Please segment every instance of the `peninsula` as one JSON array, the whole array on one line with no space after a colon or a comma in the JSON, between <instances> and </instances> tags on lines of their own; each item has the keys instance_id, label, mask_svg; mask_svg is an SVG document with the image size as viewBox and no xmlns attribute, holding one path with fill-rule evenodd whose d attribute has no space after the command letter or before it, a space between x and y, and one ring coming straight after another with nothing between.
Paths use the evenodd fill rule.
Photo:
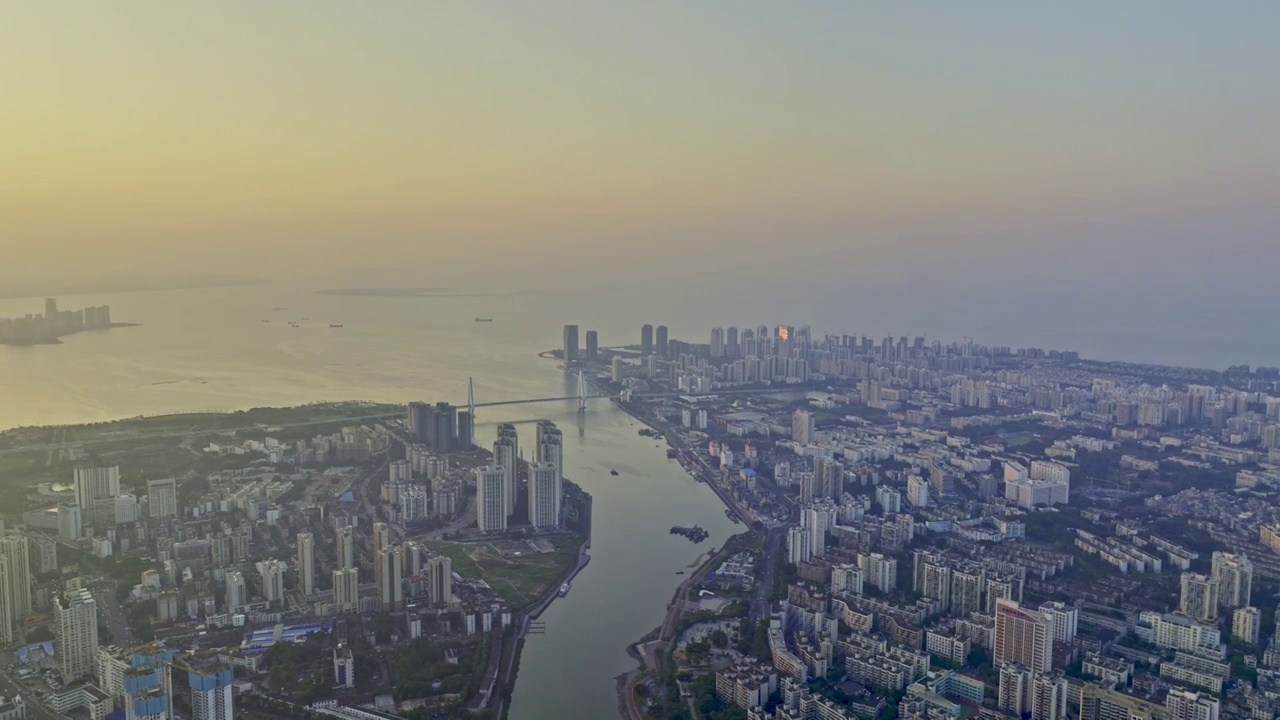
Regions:
<instances>
[{"instance_id":1,"label":"peninsula","mask_svg":"<svg viewBox=\"0 0 1280 720\"><path fill-rule=\"evenodd\" d=\"M136 326L136 323L112 323L109 306L92 306L70 311L59 310L56 298L46 298L45 303L45 312L39 315L31 314L15 318L0 318L0 344L19 345L60 344L60 337L84 331L119 327Z\"/></svg>"}]
</instances>

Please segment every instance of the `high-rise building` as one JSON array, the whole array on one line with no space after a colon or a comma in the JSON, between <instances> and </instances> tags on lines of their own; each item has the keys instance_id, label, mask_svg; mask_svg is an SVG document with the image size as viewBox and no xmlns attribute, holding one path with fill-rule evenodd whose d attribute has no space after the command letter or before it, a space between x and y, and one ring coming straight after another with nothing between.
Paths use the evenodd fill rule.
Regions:
<instances>
[{"instance_id":1,"label":"high-rise building","mask_svg":"<svg viewBox=\"0 0 1280 720\"><path fill-rule=\"evenodd\" d=\"M999 667L999 680L997 700L997 706L1002 710L1019 717L1029 713L1031 683L1034 675L1029 669L1015 663L1005 663Z\"/></svg>"},{"instance_id":2,"label":"high-rise building","mask_svg":"<svg viewBox=\"0 0 1280 720\"><path fill-rule=\"evenodd\" d=\"M585 346L586 362L590 365L594 366L597 362L598 358L598 335L596 330L588 330L585 334Z\"/></svg>"},{"instance_id":3,"label":"high-rise building","mask_svg":"<svg viewBox=\"0 0 1280 720\"><path fill-rule=\"evenodd\" d=\"M1053 626L1051 621L1041 613L1021 608L1016 601L1000 599L996 604L996 631L994 656L996 663L1017 663L1037 672L1047 672L1051 670L1053 651Z\"/></svg>"},{"instance_id":4,"label":"high-rise building","mask_svg":"<svg viewBox=\"0 0 1280 720\"><path fill-rule=\"evenodd\" d=\"M621 356L615 355L611 361L611 373L610 378L612 383L620 383L623 377L623 362Z\"/></svg>"},{"instance_id":5,"label":"high-rise building","mask_svg":"<svg viewBox=\"0 0 1280 720\"><path fill-rule=\"evenodd\" d=\"M248 604L247 589L243 574L237 570L226 571L224 578L225 586L225 600L227 612L233 613L238 612Z\"/></svg>"},{"instance_id":6,"label":"high-rise building","mask_svg":"<svg viewBox=\"0 0 1280 720\"><path fill-rule=\"evenodd\" d=\"M259 561L256 565L261 581L263 598L272 606L278 606L284 603L284 575L286 567L284 563L275 559L270 559L263 561Z\"/></svg>"},{"instance_id":7,"label":"high-rise building","mask_svg":"<svg viewBox=\"0 0 1280 720\"><path fill-rule=\"evenodd\" d=\"M11 591L9 577L8 558L0 553L0 645L7 646L14 641L14 629L16 621L13 615L13 610L10 595Z\"/></svg>"},{"instance_id":8,"label":"high-rise building","mask_svg":"<svg viewBox=\"0 0 1280 720\"><path fill-rule=\"evenodd\" d=\"M176 518L179 513L176 480L172 478L154 480L148 481L148 510L150 518Z\"/></svg>"},{"instance_id":9,"label":"high-rise building","mask_svg":"<svg viewBox=\"0 0 1280 720\"><path fill-rule=\"evenodd\" d=\"M1232 636L1246 643L1258 646L1260 639L1260 630L1261 616L1258 608L1250 606L1236 609L1233 614L1232 621Z\"/></svg>"},{"instance_id":10,"label":"high-rise building","mask_svg":"<svg viewBox=\"0 0 1280 720\"><path fill-rule=\"evenodd\" d=\"M669 357L668 327L664 325L660 325L656 327L655 345L654 350L660 357L665 358Z\"/></svg>"},{"instance_id":11,"label":"high-rise building","mask_svg":"<svg viewBox=\"0 0 1280 720\"><path fill-rule=\"evenodd\" d=\"M57 506L58 530L59 537L65 540L74 542L83 536L83 511L80 505L69 503L61 503Z\"/></svg>"},{"instance_id":12,"label":"high-rise building","mask_svg":"<svg viewBox=\"0 0 1280 720\"><path fill-rule=\"evenodd\" d=\"M354 655L350 648L341 644L334 651L333 659L334 671L334 680L335 686L345 688L355 688L355 672Z\"/></svg>"},{"instance_id":13,"label":"high-rise building","mask_svg":"<svg viewBox=\"0 0 1280 720\"><path fill-rule=\"evenodd\" d=\"M813 412L802 410L797 410L793 412L792 427L792 440L797 443L803 445L808 445L813 443L816 430L816 418Z\"/></svg>"},{"instance_id":14,"label":"high-rise building","mask_svg":"<svg viewBox=\"0 0 1280 720\"><path fill-rule=\"evenodd\" d=\"M1165 705L1169 712L1170 720L1219 720L1220 704L1219 699L1207 693L1181 688L1171 688L1166 696Z\"/></svg>"},{"instance_id":15,"label":"high-rise building","mask_svg":"<svg viewBox=\"0 0 1280 720\"><path fill-rule=\"evenodd\" d=\"M332 573L332 580L334 596L334 606L337 613L353 613L359 610L359 579L358 570L354 567L334 569Z\"/></svg>"},{"instance_id":16,"label":"high-rise building","mask_svg":"<svg viewBox=\"0 0 1280 720\"><path fill-rule=\"evenodd\" d=\"M896 586L897 572L897 562L896 558L878 553L858 554L858 564L864 575L864 582L875 587L883 593L892 593Z\"/></svg>"},{"instance_id":17,"label":"high-rise building","mask_svg":"<svg viewBox=\"0 0 1280 720\"><path fill-rule=\"evenodd\" d=\"M458 412L456 407L446 402L437 402L428 409L426 421L427 425L425 437L422 441L434 452L443 453L453 450L456 442Z\"/></svg>"},{"instance_id":18,"label":"high-rise building","mask_svg":"<svg viewBox=\"0 0 1280 720\"><path fill-rule=\"evenodd\" d=\"M930 483L922 477L917 475L912 475L908 478L907 493L907 501L913 508L920 509L928 507L930 495Z\"/></svg>"},{"instance_id":19,"label":"high-rise building","mask_svg":"<svg viewBox=\"0 0 1280 720\"><path fill-rule=\"evenodd\" d=\"M538 462L529 465L528 492L528 508L530 525L536 528L553 528L559 526L561 486L559 469L556 464L551 462Z\"/></svg>"},{"instance_id":20,"label":"high-rise building","mask_svg":"<svg viewBox=\"0 0 1280 720\"><path fill-rule=\"evenodd\" d=\"M654 337L654 330L653 326L649 324L644 324L641 329L641 357L647 357L653 353Z\"/></svg>"},{"instance_id":21,"label":"high-rise building","mask_svg":"<svg viewBox=\"0 0 1280 720\"><path fill-rule=\"evenodd\" d=\"M375 557L385 548L391 544L391 537L389 527L385 522L375 522L372 527L372 536L373 552Z\"/></svg>"},{"instance_id":22,"label":"high-rise building","mask_svg":"<svg viewBox=\"0 0 1280 720\"><path fill-rule=\"evenodd\" d=\"M508 502L505 496L506 482L506 470L501 466L489 465L491 466L475 468L477 521L478 529L483 532L500 532L506 530L509 513L507 512Z\"/></svg>"},{"instance_id":23,"label":"high-rise building","mask_svg":"<svg viewBox=\"0 0 1280 720\"><path fill-rule=\"evenodd\" d=\"M307 532L296 535L296 562L298 577L298 588L306 597L315 593L314 564L314 539L312 534Z\"/></svg>"},{"instance_id":24,"label":"high-rise building","mask_svg":"<svg viewBox=\"0 0 1280 720\"><path fill-rule=\"evenodd\" d=\"M1074 639L1077 633L1078 627L1079 609L1061 602L1050 601L1040 604L1038 611L1053 622L1053 633L1055 642L1068 643Z\"/></svg>"},{"instance_id":25,"label":"high-rise building","mask_svg":"<svg viewBox=\"0 0 1280 720\"><path fill-rule=\"evenodd\" d=\"M58 665L64 683L79 677L94 674L96 667L96 659L98 648L98 622L96 605L92 595L86 588L63 593L53 603L54 627Z\"/></svg>"},{"instance_id":26,"label":"high-rise building","mask_svg":"<svg viewBox=\"0 0 1280 720\"><path fill-rule=\"evenodd\" d=\"M335 539L335 562L338 569L355 568L354 536L353 529L350 525L337 528Z\"/></svg>"},{"instance_id":27,"label":"high-rise building","mask_svg":"<svg viewBox=\"0 0 1280 720\"><path fill-rule=\"evenodd\" d=\"M975 612L982 612L985 608L982 600L986 585L986 577L985 570L981 567L966 566L952 569L951 610L956 616L966 618Z\"/></svg>"},{"instance_id":28,"label":"high-rise building","mask_svg":"<svg viewBox=\"0 0 1280 720\"><path fill-rule=\"evenodd\" d=\"M725 340L725 353L730 357L736 357L740 356L739 347L739 332L737 326L731 326L727 328Z\"/></svg>"},{"instance_id":29,"label":"high-rise building","mask_svg":"<svg viewBox=\"0 0 1280 720\"><path fill-rule=\"evenodd\" d=\"M724 328L716 327L711 330L709 346L709 353L712 358L724 357L725 353Z\"/></svg>"},{"instance_id":30,"label":"high-rise building","mask_svg":"<svg viewBox=\"0 0 1280 720\"><path fill-rule=\"evenodd\" d=\"M188 671L188 681L192 720L233 720L234 714L232 687L234 683L234 674L232 668L223 668L209 672Z\"/></svg>"},{"instance_id":31,"label":"high-rise building","mask_svg":"<svg viewBox=\"0 0 1280 720\"><path fill-rule=\"evenodd\" d=\"M1218 584L1211 577L1196 573L1184 572L1181 576L1181 590L1179 610L1184 615L1200 622L1212 624L1218 619L1219 589Z\"/></svg>"},{"instance_id":32,"label":"high-rise building","mask_svg":"<svg viewBox=\"0 0 1280 720\"><path fill-rule=\"evenodd\" d=\"M825 556L826 535L828 530L835 522L836 507L829 505L815 505L803 508L801 514L801 525L809 534L811 544L809 553L811 557L821 557Z\"/></svg>"},{"instance_id":33,"label":"high-rise building","mask_svg":"<svg viewBox=\"0 0 1280 720\"><path fill-rule=\"evenodd\" d=\"M7 594L8 620L11 626L16 625L32 613L33 609L28 538L24 535L16 534L0 535L0 555L6 560L5 581Z\"/></svg>"},{"instance_id":34,"label":"high-rise building","mask_svg":"<svg viewBox=\"0 0 1280 720\"><path fill-rule=\"evenodd\" d=\"M1252 563L1245 554L1235 554L1215 551L1212 555L1211 578L1217 583L1219 591L1218 601L1221 606L1229 609L1243 607L1250 605L1253 571Z\"/></svg>"},{"instance_id":35,"label":"high-rise building","mask_svg":"<svg viewBox=\"0 0 1280 720\"><path fill-rule=\"evenodd\" d=\"M455 449L462 451L468 451L474 446L474 424L475 420L470 411L460 410L457 414L457 425Z\"/></svg>"},{"instance_id":36,"label":"high-rise building","mask_svg":"<svg viewBox=\"0 0 1280 720\"><path fill-rule=\"evenodd\" d=\"M433 557L427 564L428 576L428 594L431 603L436 606L446 606L452 601L452 579L451 558L442 555Z\"/></svg>"},{"instance_id":37,"label":"high-rise building","mask_svg":"<svg viewBox=\"0 0 1280 720\"><path fill-rule=\"evenodd\" d=\"M1092 683L1086 683L1080 693L1080 720L1154 720L1165 717L1167 708L1114 690L1104 688Z\"/></svg>"},{"instance_id":38,"label":"high-rise building","mask_svg":"<svg viewBox=\"0 0 1280 720\"><path fill-rule=\"evenodd\" d=\"M409 432L418 443L426 443L429 429L430 404L423 402L410 402L408 406L406 426Z\"/></svg>"},{"instance_id":39,"label":"high-rise building","mask_svg":"<svg viewBox=\"0 0 1280 720\"><path fill-rule=\"evenodd\" d=\"M1029 708L1032 720L1067 720L1067 698L1069 686L1065 677L1059 673L1039 673L1032 679Z\"/></svg>"},{"instance_id":40,"label":"high-rise building","mask_svg":"<svg viewBox=\"0 0 1280 720\"><path fill-rule=\"evenodd\" d=\"M577 325L565 325L563 329L563 358L566 364L566 367L578 361L578 354L579 348L578 335L579 329Z\"/></svg>"},{"instance_id":41,"label":"high-rise building","mask_svg":"<svg viewBox=\"0 0 1280 720\"><path fill-rule=\"evenodd\" d=\"M502 469L504 474L504 491L505 513L509 517L514 513L516 505L516 496L518 485L517 474L518 468L522 464L516 427L510 423L499 425L493 449L493 462Z\"/></svg>"},{"instance_id":42,"label":"high-rise building","mask_svg":"<svg viewBox=\"0 0 1280 720\"><path fill-rule=\"evenodd\" d=\"M75 503L82 508L92 508L97 501L114 497L120 494L119 471L119 466L81 466L74 469L73 474L73 484L75 495Z\"/></svg>"},{"instance_id":43,"label":"high-rise building","mask_svg":"<svg viewBox=\"0 0 1280 720\"><path fill-rule=\"evenodd\" d=\"M389 545L382 548L376 555L376 563L379 570L378 585L382 603L381 607L385 611L396 611L403 608L403 575L404 559L402 547L398 545Z\"/></svg>"}]
</instances>

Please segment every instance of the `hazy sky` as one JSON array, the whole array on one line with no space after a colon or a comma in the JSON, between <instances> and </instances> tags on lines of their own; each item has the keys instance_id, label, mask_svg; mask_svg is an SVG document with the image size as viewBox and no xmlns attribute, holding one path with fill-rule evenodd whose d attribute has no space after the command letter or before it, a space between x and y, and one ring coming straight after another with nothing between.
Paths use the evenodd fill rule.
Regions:
<instances>
[{"instance_id":1,"label":"hazy sky","mask_svg":"<svg viewBox=\"0 0 1280 720\"><path fill-rule=\"evenodd\" d=\"M0 1L0 277L184 270L437 285L456 276L536 284L539 273L582 267L645 270L680 259L672 272L873 277L1036 286L1055 276L1069 283L1175 293L1202 285L1272 287L1280 258L1280 2L674 2L114 2Z\"/></svg>"}]
</instances>

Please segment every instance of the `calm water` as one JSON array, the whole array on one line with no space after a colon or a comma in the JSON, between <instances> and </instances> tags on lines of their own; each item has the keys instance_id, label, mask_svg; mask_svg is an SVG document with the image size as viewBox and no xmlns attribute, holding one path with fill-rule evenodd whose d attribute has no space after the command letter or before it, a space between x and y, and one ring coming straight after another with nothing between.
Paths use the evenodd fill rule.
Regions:
<instances>
[{"instance_id":1,"label":"calm water","mask_svg":"<svg viewBox=\"0 0 1280 720\"><path fill-rule=\"evenodd\" d=\"M0 347L0 426L94 421L138 414L292 404L328 399L363 399L398 402L414 399L465 401L467 376L474 376L478 400L573 394L553 362L538 359L535 354L559 343L559 325L576 310L571 303L542 300L535 310L528 297L416 298L355 298L317 295L299 288L252 287L59 299L64 308L110 302L115 320L142 322L144 326L69 336L65 345L27 348ZM552 419L566 432L566 474L595 497L592 563L575 579L571 592L545 612L546 635L532 637L525 647L510 714L513 720L614 717L617 713L614 678L634 665L624 647L660 623L666 604L681 578L675 574L735 531L714 495L665 458L665 449L637 435L638 425L610 404L597 400L581 419L574 403L481 409L477 436L490 443L497 423ZM670 524L700 523L712 536L698 547L667 532ZM0 315L41 311L39 301L2 301ZM494 318L494 323L474 323L480 315Z\"/></svg>"}]
</instances>

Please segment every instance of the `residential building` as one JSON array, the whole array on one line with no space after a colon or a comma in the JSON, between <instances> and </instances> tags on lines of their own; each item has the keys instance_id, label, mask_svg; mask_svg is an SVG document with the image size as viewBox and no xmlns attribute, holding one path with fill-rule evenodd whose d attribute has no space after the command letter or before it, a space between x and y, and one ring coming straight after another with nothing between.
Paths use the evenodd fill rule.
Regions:
<instances>
[{"instance_id":1,"label":"residential building","mask_svg":"<svg viewBox=\"0 0 1280 720\"><path fill-rule=\"evenodd\" d=\"M357 568L353 567L334 569L332 579L335 612L340 614L357 612L359 608L359 577Z\"/></svg>"},{"instance_id":2,"label":"residential building","mask_svg":"<svg viewBox=\"0 0 1280 720\"><path fill-rule=\"evenodd\" d=\"M1221 552L1214 552L1212 556L1211 577L1218 587L1218 602L1220 606L1231 609L1249 606L1252 587L1253 566L1246 555Z\"/></svg>"},{"instance_id":3,"label":"residential building","mask_svg":"<svg viewBox=\"0 0 1280 720\"><path fill-rule=\"evenodd\" d=\"M355 568L354 532L353 527L348 525L338 528L335 537L335 546L336 564L338 569Z\"/></svg>"},{"instance_id":4,"label":"residential building","mask_svg":"<svg viewBox=\"0 0 1280 720\"><path fill-rule=\"evenodd\" d=\"M176 482L175 478L148 480L148 516L155 519L176 518L179 514L178 501Z\"/></svg>"},{"instance_id":5,"label":"residential building","mask_svg":"<svg viewBox=\"0 0 1280 720\"><path fill-rule=\"evenodd\" d=\"M86 588L63 593L53 603L53 619L58 667L65 683L82 676L91 675L95 672L98 647L98 628L97 607L92 595Z\"/></svg>"},{"instance_id":6,"label":"residential building","mask_svg":"<svg viewBox=\"0 0 1280 720\"><path fill-rule=\"evenodd\" d=\"M793 412L792 425L792 440L799 445L808 445L814 443L814 436L816 432L816 418L815 413L801 409Z\"/></svg>"},{"instance_id":7,"label":"residential building","mask_svg":"<svg viewBox=\"0 0 1280 720\"><path fill-rule=\"evenodd\" d=\"M1261 615L1258 608L1250 606L1236 609L1233 614L1232 623L1232 637L1249 644L1258 645L1260 640Z\"/></svg>"},{"instance_id":8,"label":"residential building","mask_svg":"<svg viewBox=\"0 0 1280 720\"><path fill-rule=\"evenodd\" d=\"M997 664L1010 662L1021 664L1036 672L1047 672L1051 669L1053 653L1053 621L1041 613L1021 608L1016 601L1000 599L996 604L996 632L994 657Z\"/></svg>"},{"instance_id":9,"label":"residential building","mask_svg":"<svg viewBox=\"0 0 1280 720\"><path fill-rule=\"evenodd\" d=\"M529 465L528 478L528 504L530 525L539 529L553 528L558 527L560 518L561 494L560 471L558 466L551 462L539 462Z\"/></svg>"},{"instance_id":10,"label":"residential building","mask_svg":"<svg viewBox=\"0 0 1280 720\"><path fill-rule=\"evenodd\" d=\"M1219 720L1220 704L1219 699L1206 693L1180 688L1172 688L1166 696L1165 705L1168 709L1171 720Z\"/></svg>"},{"instance_id":11,"label":"residential building","mask_svg":"<svg viewBox=\"0 0 1280 720\"><path fill-rule=\"evenodd\" d=\"M231 668L223 668L207 672L189 671L188 676L192 720L234 720L233 696L234 674Z\"/></svg>"},{"instance_id":12,"label":"residential building","mask_svg":"<svg viewBox=\"0 0 1280 720\"><path fill-rule=\"evenodd\" d=\"M1183 615L1203 623L1213 623L1217 620L1219 603L1219 588L1218 583L1208 576L1187 572L1181 574L1181 592L1179 610Z\"/></svg>"},{"instance_id":13,"label":"residential building","mask_svg":"<svg viewBox=\"0 0 1280 720\"><path fill-rule=\"evenodd\" d=\"M306 597L315 593L315 584L314 539L312 534L307 532L296 535L296 562L298 577L298 588Z\"/></svg>"},{"instance_id":14,"label":"residential building","mask_svg":"<svg viewBox=\"0 0 1280 720\"><path fill-rule=\"evenodd\" d=\"M247 589L243 574L237 570L232 570L225 573L224 579L225 587L225 608L228 613L237 613L248 604Z\"/></svg>"},{"instance_id":15,"label":"residential building","mask_svg":"<svg viewBox=\"0 0 1280 720\"><path fill-rule=\"evenodd\" d=\"M428 562L428 593L431 603L436 606L448 606L452 601L453 596L452 589L452 579L451 558L442 555L433 557Z\"/></svg>"},{"instance_id":16,"label":"residential building","mask_svg":"<svg viewBox=\"0 0 1280 720\"><path fill-rule=\"evenodd\" d=\"M478 528L483 532L501 532L507 530L507 521L509 514L507 510L508 504L505 496L507 472L502 466L489 465L475 469L477 521Z\"/></svg>"},{"instance_id":17,"label":"residential building","mask_svg":"<svg viewBox=\"0 0 1280 720\"><path fill-rule=\"evenodd\" d=\"M1064 603L1051 601L1042 603L1038 609L1040 613L1046 616L1053 622L1055 643L1069 643L1075 638L1078 628L1079 610Z\"/></svg>"}]
</instances>

